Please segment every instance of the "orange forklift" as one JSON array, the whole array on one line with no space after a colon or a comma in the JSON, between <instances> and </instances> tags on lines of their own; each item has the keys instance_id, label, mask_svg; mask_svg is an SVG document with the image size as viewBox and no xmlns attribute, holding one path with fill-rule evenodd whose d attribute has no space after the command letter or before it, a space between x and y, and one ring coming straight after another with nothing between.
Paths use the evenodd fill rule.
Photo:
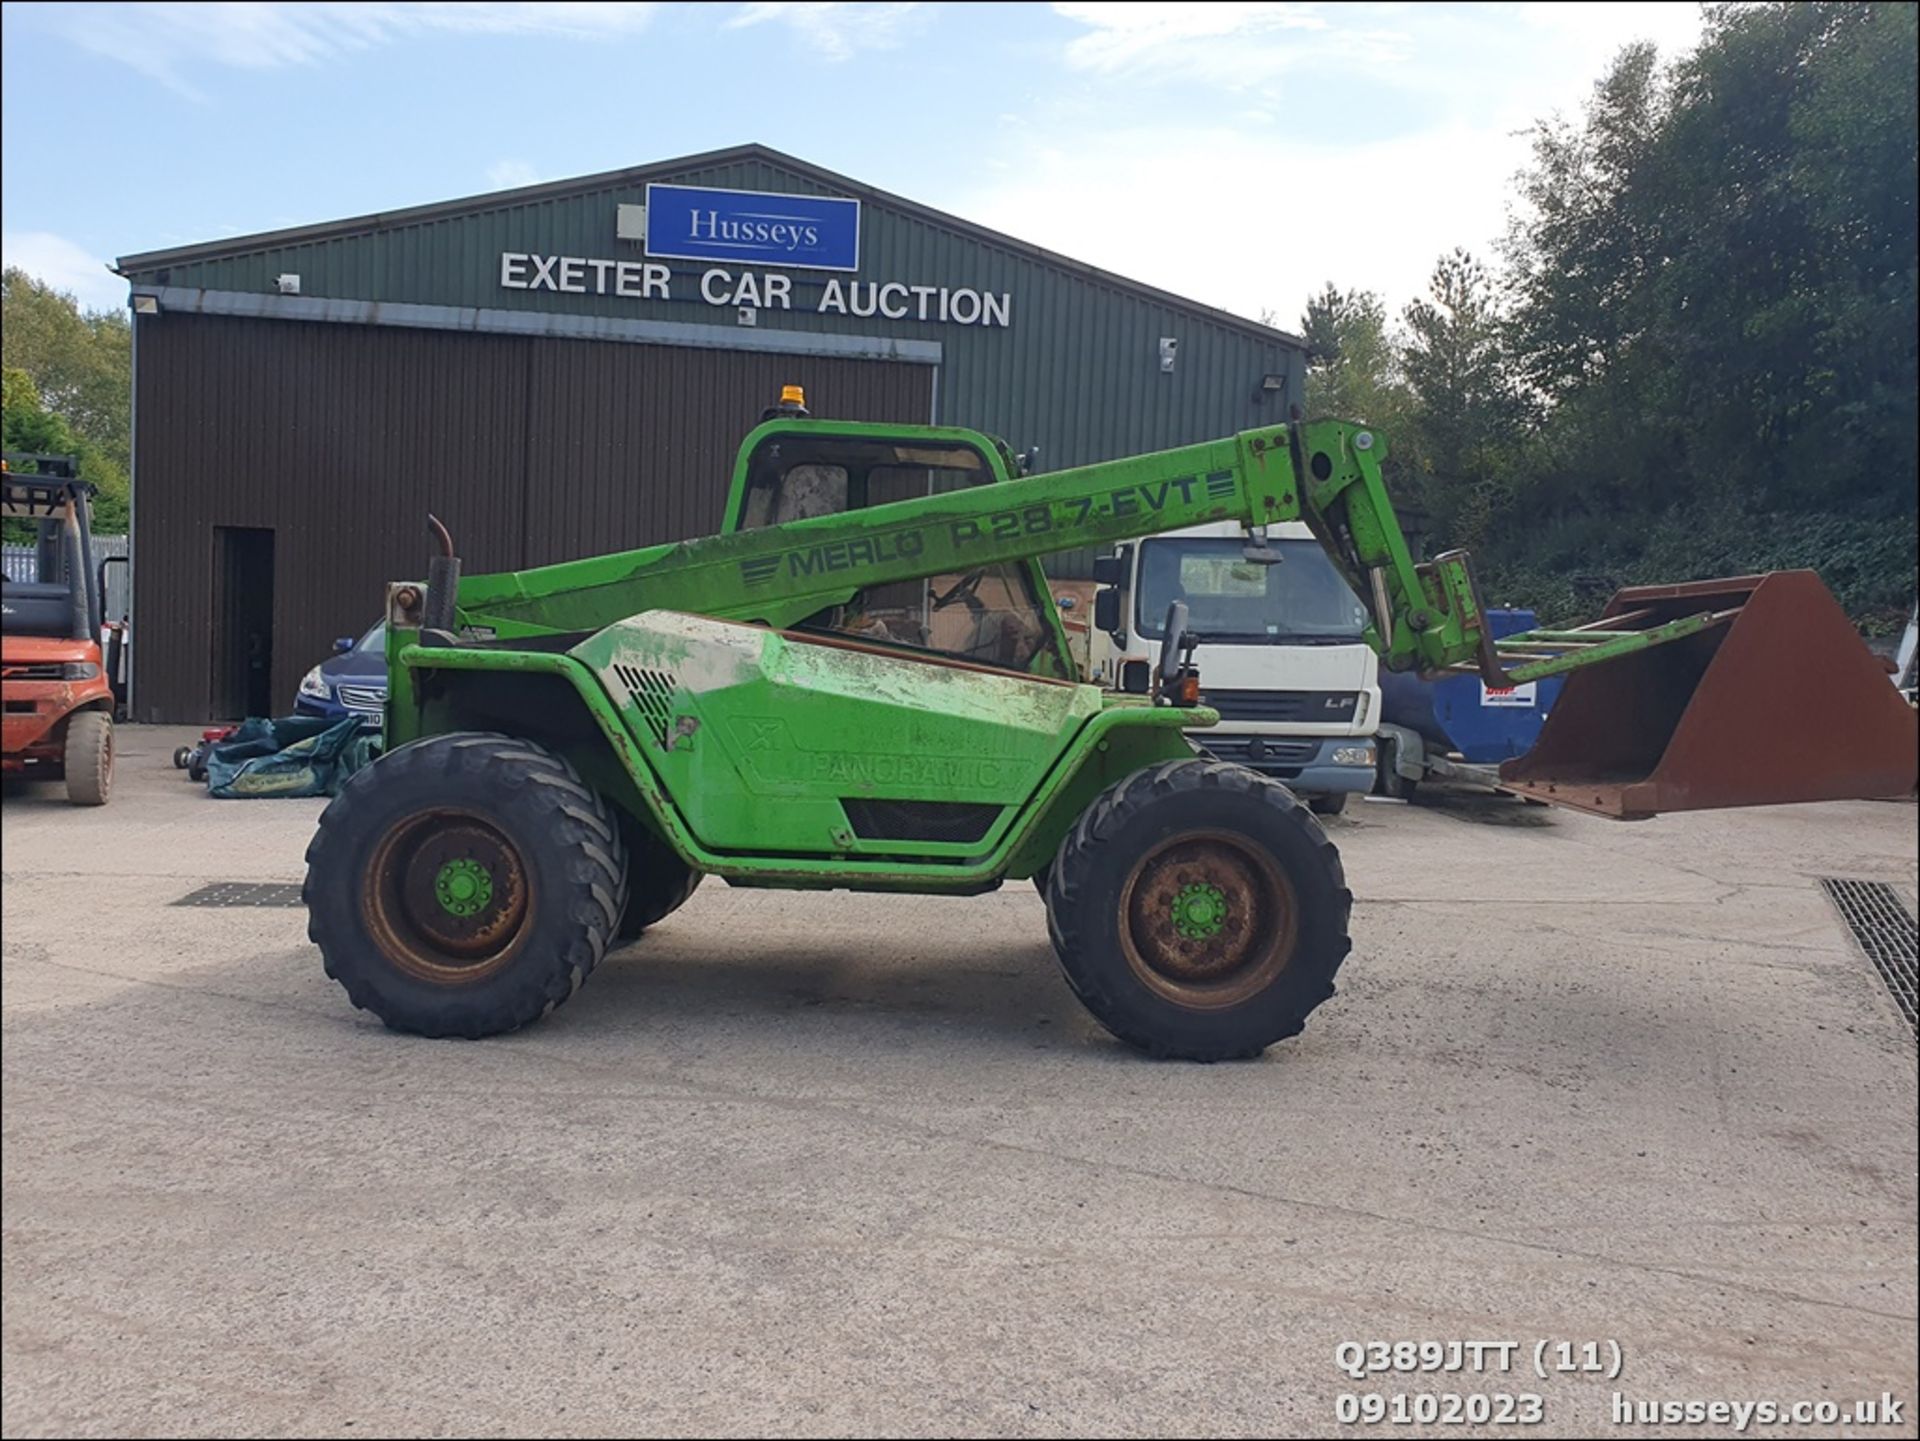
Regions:
<instances>
[{"instance_id":1,"label":"orange forklift","mask_svg":"<svg viewBox=\"0 0 1920 1441\"><path fill-rule=\"evenodd\" d=\"M108 801L112 783L114 694L101 643L105 580L94 561L91 532L91 485L78 478L73 457L7 453L0 461L0 516L33 523L36 573L31 581L6 578L0 589L0 701L5 709L0 734L0 773L65 782L69 801L81 805L102 805Z\"/></svg>"}]
</instances>

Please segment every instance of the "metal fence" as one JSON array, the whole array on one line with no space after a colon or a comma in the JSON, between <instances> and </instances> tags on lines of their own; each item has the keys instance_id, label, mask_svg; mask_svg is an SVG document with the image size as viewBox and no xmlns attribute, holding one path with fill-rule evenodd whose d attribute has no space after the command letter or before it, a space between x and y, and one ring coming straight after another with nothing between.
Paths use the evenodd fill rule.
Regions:
<instances>
[{"instance_id":1,"label":"metal fence","mask_svg":"<svg viewBox=\"0 0 1920 1441\"><path fill-rule=\"evenodd\" d=\"M130 612L129 566L115 565L107 569L107 591L104 614L107 619L120 619ZM5 544L4 549L4 574L10 581L33 582L36 572L36 554L34 546L22 544ZM129 554L128 536L94 534L92 540L96 564L109 557L123 557Z\"/></svg>"}]
</instances>

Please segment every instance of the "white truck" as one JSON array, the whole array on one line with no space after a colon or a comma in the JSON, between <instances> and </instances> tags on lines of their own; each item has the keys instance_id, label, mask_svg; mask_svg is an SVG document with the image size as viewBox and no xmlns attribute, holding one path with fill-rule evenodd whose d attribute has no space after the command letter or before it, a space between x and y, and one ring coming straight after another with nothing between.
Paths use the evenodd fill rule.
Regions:
<instances>
[{"instance_id":1,"label":"white truck","mask_svg":"<svg viewBox=\"0 0 1920 1441\"><path fill-rule=\"evenodd\" d=\"M1123 691L1146 692L1157 663L1170 601L1186 601L1189 628L1202 642L1196 654L1204 703L1221 713L1220 726L1191 736L1206 752L1281 779L1321 814L1334 814L1373 785L1380 696L1376 653L1361 639L1368 614L1303 523L1269 526L1267 544L1281 556L1280 564L1251 563L1242 554L1247 538L1238 524L1224 521L1144 539L1096 561L1090 661L1097 682Z\"/></svg>"}]
</instances>

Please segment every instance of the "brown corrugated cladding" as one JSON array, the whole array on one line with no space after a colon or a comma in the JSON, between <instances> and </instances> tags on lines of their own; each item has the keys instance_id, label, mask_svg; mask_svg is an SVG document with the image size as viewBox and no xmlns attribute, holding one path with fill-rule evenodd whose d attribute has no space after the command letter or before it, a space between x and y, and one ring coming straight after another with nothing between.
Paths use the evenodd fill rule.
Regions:
<instances>
[{"instance_id":1,"label":"brown corrugated cladding","mask_svg":"<svg viewBox=\"0 0 1920 1441\"><path fill-rule=\"evenodd\" d=\"M210 716L214 525L268 527L276 532L273 694L289 709L302 672L327 655L333 637L360 631L378 615L386 581L424 571L426 510L446 520L470 570L500 570L713 531L731 468L731 445L786 380L840 396L842 413L869 420L925 420L931 377L924 366L523 337L181 315L138 318L135 708L142 721L199 721Z\"/></svg>"},{"instance_id":2,"label":"brown corrugated cladding","mask_svg":"<svg viewBox=\"0 0 1920 1441\"><path fill-rule=\"evenodd\" d=\"M800 383L810 395L832 394L837 417L855 420L925 422L930 416L932 374L922 365L617 343L530 339L531 367L527 390L528 564L536 564L656 542L710 534L718 530L737 443L786 383Z\"/></svg>"}]
</instances>

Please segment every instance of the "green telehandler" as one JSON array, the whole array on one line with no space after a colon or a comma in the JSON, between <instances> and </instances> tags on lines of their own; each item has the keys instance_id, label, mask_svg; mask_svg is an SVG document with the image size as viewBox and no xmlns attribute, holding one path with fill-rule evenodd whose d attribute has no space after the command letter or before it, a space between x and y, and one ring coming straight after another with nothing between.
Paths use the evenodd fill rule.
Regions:
<instances>
[{"instance_id":1,"label":"green telehandler","mask_svg":"<svg viewBox=\"0 0 1920 1441\"><path fill-rule=\"evenodd\" d=\"M1027 877L1042 889L1052 945L1075 993L1112 1034L1155 1055L1205 1060L1250 1056L1299 1031L1347 956L1350 897L1334 843L1282 784L1199 755L1185 732L1213 724L1184 603L1173 603L1158 672L1125 694L1079 682L1038 558L1228 518L1246 526L1245 565L1274 564L1264 527L1297 518L1310 524L1370 615L1367 639L1394 670L1474 669L1495 686L1567 672L1621 677L1558 722L1598 757L1514 780L1524 793L1609 814L1909 792L1914 784L1914 722L1818 580L1799 572L1617 596L1600 623L1489 640L1465 552L1415 560L1380 481L1385 440L1364 426L1332 421L1273 426L1169 451L1027 477L1004 442L966 429L813 419L794 390L741 443L722 535L508 573L463 576L444 527L425 582L388 586L388 753L329 804L307 853L309 934L350 999L401 1032L474 1038L524 1027L570 997L607 951L678 908L709 873L737 886L972 895ZM1761 603L1818 612L1794 639L1818 674L1768 671L1764 735L1736 715L1753 683L1742 657L1743 616ZM1757 762L1704 783L1668 762L1701 717ZM1848 728L1849 756L1835 763L1779 718L1802 693L1819 696L1821 739Z\"/></svg>"}]
</instances>

